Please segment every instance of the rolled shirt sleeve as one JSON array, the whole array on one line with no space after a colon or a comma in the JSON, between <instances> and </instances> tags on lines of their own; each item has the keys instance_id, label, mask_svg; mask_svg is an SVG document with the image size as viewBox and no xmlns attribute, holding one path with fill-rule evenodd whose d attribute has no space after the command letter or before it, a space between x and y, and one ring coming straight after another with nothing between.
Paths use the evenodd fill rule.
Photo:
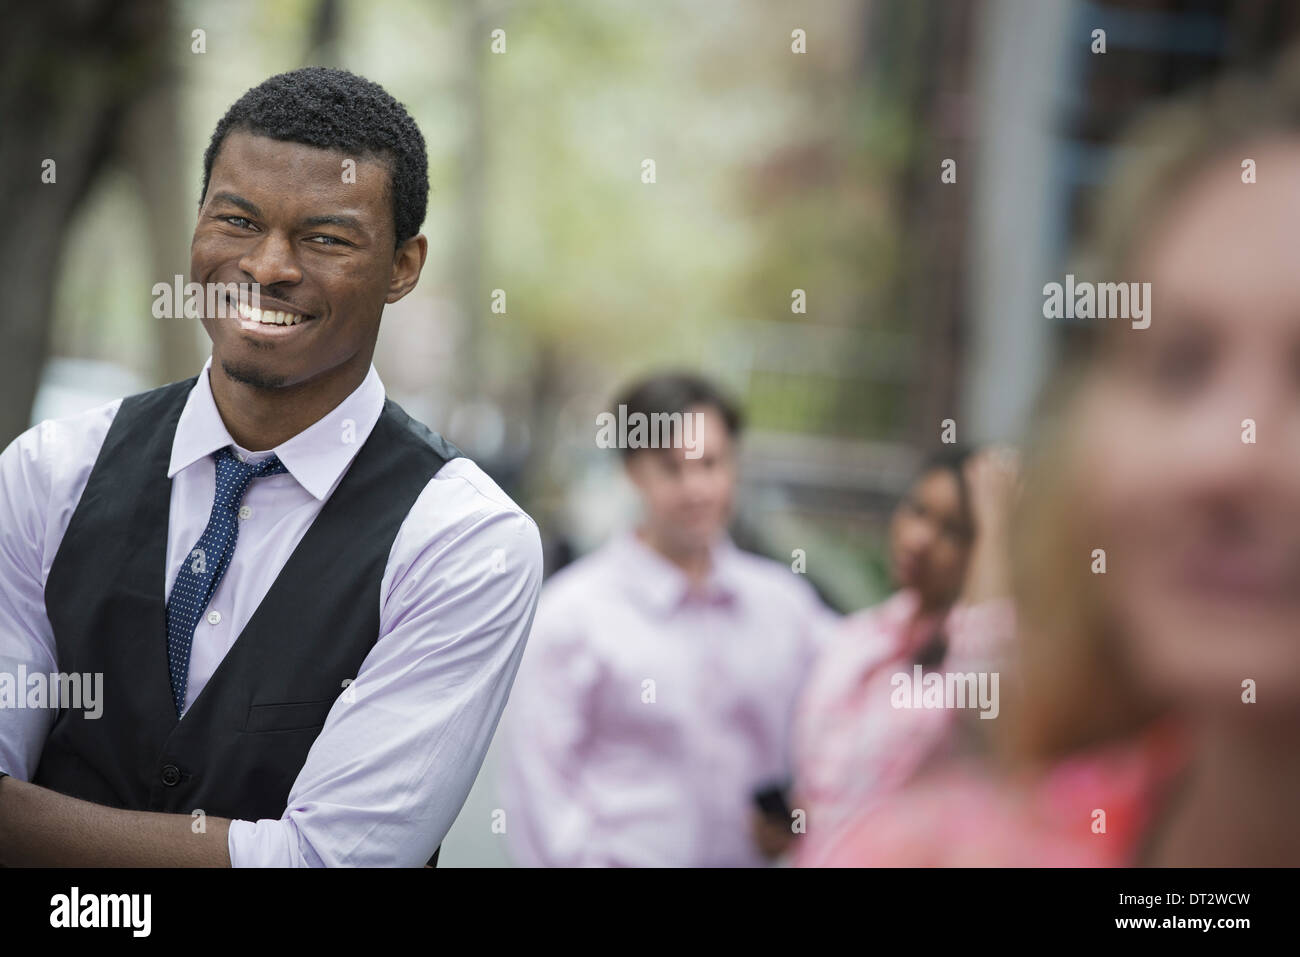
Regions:
<instances>
[{"instance_id":1,"label":"rolled shirt sleeve","mask_svg":"<svg viewBox=\"0 0 1300 957\"><path fill-rule=\"evenodd\" d=\"M72 417L45 420L14 439L0 455L0 679L9 687L0 694L26 695L27 689L18 682L21 675L50 674L58 671L56 645L44 602L44 582L103 440L121 403L118 399ZM0 702L0 770L27 781L34 773L57 711L52 707L12 707L18 702Z\"/></svg>"}]
</instances>

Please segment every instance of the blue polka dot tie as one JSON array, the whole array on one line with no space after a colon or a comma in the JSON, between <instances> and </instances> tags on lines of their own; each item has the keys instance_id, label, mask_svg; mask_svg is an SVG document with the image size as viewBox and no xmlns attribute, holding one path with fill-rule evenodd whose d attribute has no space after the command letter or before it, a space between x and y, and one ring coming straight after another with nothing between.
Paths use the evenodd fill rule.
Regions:
<instances>
[{"instance_id":1,"label":"blue polka dot tie","mask_svg":"<svg viewBox=\"0 0 1300 957\"><path fill-rule=\"evenodd\" d=\"M183 713L186 700L190 654L195 627L228 566L236 544L241 501L248 486L254 478L287 472L286 468L274 454L256 465L239 460L228 446L213 454L216 465L215 497L208 524L198 541L185 558L174 583L166 606L169 670L173 697L178 717Z\"/></svg>"}]
</instances>

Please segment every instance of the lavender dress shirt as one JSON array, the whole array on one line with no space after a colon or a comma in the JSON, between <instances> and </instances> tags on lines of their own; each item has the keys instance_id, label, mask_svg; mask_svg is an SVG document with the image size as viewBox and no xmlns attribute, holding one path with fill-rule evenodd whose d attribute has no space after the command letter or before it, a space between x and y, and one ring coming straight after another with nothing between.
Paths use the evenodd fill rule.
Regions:
<instances>
[{"instance_id":1,"label":"lavender dress shirt","mask_svg":"<svg viewBox=\"0 0 1300 957\"><path fill-rule=\"evenodd\" d=\"M233 866L422 866L450 829L479 771L519 666L540 590L542 559L537 525L470 459L453 458L431 479L405 518L393 543L380 588L380 636L351 685L335 703L290 792L286 811L279 820L234 821L229 830L229 852ZM227 444L252 463L276 453L289 472L255 480L244 498L235 553L194 633L186 702L195 701L345 472L381 414L386 391L373 365L361 385L329 414L271 451L243 450L230 436L215 406L208 377L209 358L179 417L168 473L171 483L165 596L209 518L216 483L211 453ZM120 403L120 399L79 415L42 422L15 439L0 456L0 674L57 672L56 648L43 597L46 577ZM0 708L0 769L26 781L34 772L56 712L51 708Z\"/></svg>"},{"instance_id":2,"label":"lavender dress shirt","mask_svg":"<svg viewBox=\"0 0 1300 957\"><path fill-rule=\"evenodd\" d=\"M767 863L753 844L750 833L753 789L790 774L790 738L795 700L816 655L838 621L806 581L785 565L741 551L724 538L713 549L711 578L702 589L692 589L684 573L629 533L557 573L544 589L535 625L503 724L504 764L501 795L508 845L516 862L528 866L759 866Z\"/></svg>"}]
</instances>

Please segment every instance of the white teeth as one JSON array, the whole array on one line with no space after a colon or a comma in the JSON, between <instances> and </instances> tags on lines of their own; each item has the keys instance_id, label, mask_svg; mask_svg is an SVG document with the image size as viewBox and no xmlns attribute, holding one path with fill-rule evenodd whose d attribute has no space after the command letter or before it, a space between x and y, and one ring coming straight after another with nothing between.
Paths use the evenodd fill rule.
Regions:
<instances>
[{"instance_id":1,"label":"white teeth","mask_svg":"<svg viewBox=\"0 0 1300 957\"><path fill-rule=\"evenodd\" d=\"M243 302L239 302L236 309L243 318L266 324L295 325L305 320L304 316L272 310L264 310L249 306Z\"/></svg>"}]
</instances>

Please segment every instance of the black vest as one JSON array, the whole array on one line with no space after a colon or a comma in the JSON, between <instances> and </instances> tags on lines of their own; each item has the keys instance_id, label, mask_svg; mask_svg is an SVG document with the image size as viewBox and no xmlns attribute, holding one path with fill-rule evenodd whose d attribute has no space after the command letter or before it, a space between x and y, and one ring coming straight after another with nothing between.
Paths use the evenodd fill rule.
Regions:
<instances>
[{"instance_id":1,"label":"black vest","mask_svg":"<svg viewBox=\"0 0 1300 957\"><path fill-rule=\"evenodd\" d=\"M214 674L182 718L176 716L169 680L164 597L171 480L167 476L174 432L196 377L123 399L50 569L44 596L62 673L103 673L102 714L91 721L79 710L60 710L45 744L33 783L94 803L125 809L187 814L199 808L209 815L253 821L283 816L290 790L329 711L378 639L381 581L396 534L417 497L444 464L462 453L386 399L378 422Z\"/></svg>"}]
</instances>

